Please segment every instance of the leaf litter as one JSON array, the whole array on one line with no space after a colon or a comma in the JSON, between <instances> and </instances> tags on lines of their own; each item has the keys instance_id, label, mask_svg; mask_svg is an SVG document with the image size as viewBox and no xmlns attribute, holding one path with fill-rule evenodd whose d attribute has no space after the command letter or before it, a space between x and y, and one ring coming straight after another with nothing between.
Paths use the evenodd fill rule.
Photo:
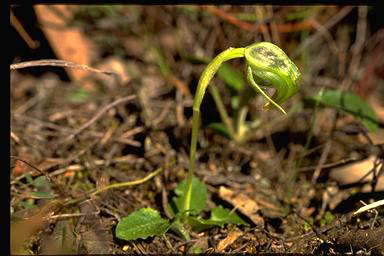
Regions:
<instances>
[{"instance_id":1,"label":"leaf litter","mask_svg":"<svg viewBox=\"0 0 384 256\"><path fill-rule=\"evenodd\" d=\"M256 6L133 6L113 5L69 8L68 20L55 17L57 26L48 28L56 33L62 29L67 30L66 41L44 30L56 59L121 74L119 79L76 69L66 69L70 80L48 67L39 67L43 75L36 75L34 67L11 71L11 155L27 161L29 166L11 157L11 217L12 251L32 254L65 252L78 254L109 253L259 252L329 254L354 252L384 254L380 239L383 231L383 207L372 208L355 216L351 214L366 204L382 201L384 195L377 189L382 182L384 150L379 135L383 131L382 117L383 81L380 69L384 58L373 58L373 49L379 49L383 23L373 19L377 13L376 7L320 7L307 12L301 7L257 6L265 15L253 35L248 34L254 23L242 19L256 13ZM190 232L191 240L185 242L174 230L155 237L143 237L129 243L115 236L115 229L121 220L141 208L152 208L162 220L166 220L162 193L171 200L175 188L186 176L192 108L192 96L204 64L192 60L210 58L230 46L243 46L255 41L264 41L269 39L280 44L294 60L303 72L303 89L296 99L301 105L284 119L279 119L276 112L261 112L261 102L256 99L250 103L248 121L260 118L262 124L245 144L237 145L209 128L209 124L221 121L211 97L204 100L201 126L203 131L199 137L197 175L207 189L207 200L199 226L210 218L226 218L227 211L238 213L231 223L215 225L208 229ZM367 86L358 101L376 102L368 105L379 115L378 132L368 132L357 117L334 108L314 108L309 99L325 85L330 89L339 89L340 84L357 93ZM230 90L240 85L224 75L214 80L227 107L235 103ZM12 7L12 12L33 39L42 37L32 31L25 7ZM129 181L142 180L160 167L164 170L145 182L132 186L123 186L97 193L98 189ZM333 176L335 168L358 168L360 178L371 171L365 180L346 181L351 175L350 170L338 177ZM343 32L359 26L358 35L366 33L365 45L355 41L359 38ZM47 175L53 179L55 186L39 186L39 178ZM53 6L49 9L53 16L67 13L66 6ZM324 163L320 162L326 140L333 140ZM15 54L13 64L29 60L21 50ZM233 61L230 69L243 71L240 62ZM376 69L366 68L363 64L375 59ZM32 60L52 59L52 55L36 55ZM352 52L346 51L355 43L363 47ZM312 130L309 116L313 116L318 127ZM134 94L131 100L113 104L120 99ZM315 169L319 171L315 183L310 182ZM38 19L48 23L43 14L37 10ZM70 48L74 49L79 59L74 59ZM348 58L353 58L353 67L348 66ZM50 198L38 196L49 191ZM337 120L331 123L332 110ZM285 107L293 109L293 100ZM339 55L334 56L336 42ZM14 30L19 33L20 27L15 25Z\"/></svg>"}]
</instances>

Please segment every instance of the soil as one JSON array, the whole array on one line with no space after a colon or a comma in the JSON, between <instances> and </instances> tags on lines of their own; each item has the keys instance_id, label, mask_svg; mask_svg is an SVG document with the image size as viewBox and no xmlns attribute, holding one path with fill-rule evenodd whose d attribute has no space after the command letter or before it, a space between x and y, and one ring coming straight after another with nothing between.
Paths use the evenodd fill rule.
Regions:
<instances>
[{"instance_id":1,"label":"soil","mask_svg":"<svg viewBox=\"0 0 384 256\"><path fill-rule=\"evenodd\" d=\"M383 206L356 215L352 214L365 204L383 200L384 144L369 133L354 116L329 108L315 108L308 99L321 88L342 88L353 91L369 102L380 118L380 131L384 128L383 108L384 94L383 57L383 40L383 21L378 16L378 8L361 6L349 8L334 6L319 7L267 6L135 6L72 6L72 17L66 26L80 30L83 37L93 45L89 63L82 63L101 70L113 69L117 76L89 71L79 78L67 68L39 67L11 70L11 185L11 253L46 254L142 254L160 254L197 252L206 253L296 253L326 255L353 253L367 255L384 255L384 217ZM264 110L262 98L257 96L250 103L247 122L260 118L261 124L244 143L237 143L210 129L209 124L222 121L210 93L206 94L201 109L201 119L197 150L196 175L208 188L208 203L202 215L209 215L209 210L218 205L235 210L250 226L228 224L201 232L190 231L191 239L186 241L172 230L159 237L126 241L116 238L115 229L120 219L143 207L156 208L165 219L171 217L165 206L174 194L173 190L187 175L191 131L193 95L205 62L229 47L242 47L258 41L273 41L283 48L302 71L303 79L299 93L282 105L288 112L287 117L275 110ZM41 59L66 59L57 55L57 45L46 38L34 8L20 5L11 8L21 25L40 46L31 49L20 34L20 28L13 24L12 33L15 44L12 63ZM347 183L331 175L333 170L365 160L374 155L376 165L359 176L368 172L369 179ZM151 179L136 185L110 189L95 195L91 193L111 184L139 180L161 168L161 172ZM219 90L226 108L230 110L232 92L221 79L215 78L213 82ZM246 211L232 198L241 195L244 204L256 204L254 211ZM229 62L232 68L243 71L245 67L242 59ZM234 194L231 199L222 193L225 189ZM307 25L311 17L319 23ZM330 25L326 22L341 16ZM265 26L267 30L259 29L258 24Z\"/></svg>"}]
</instances>

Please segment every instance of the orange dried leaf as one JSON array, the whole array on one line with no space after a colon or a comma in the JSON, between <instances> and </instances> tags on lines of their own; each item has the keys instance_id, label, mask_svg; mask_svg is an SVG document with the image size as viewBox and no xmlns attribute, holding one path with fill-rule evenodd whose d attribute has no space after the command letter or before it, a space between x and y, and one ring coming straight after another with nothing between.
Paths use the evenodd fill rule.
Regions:
<instances>
[{"instance_id":1,"label":"orange dried leaf","mask_svg":"<svg viewBox=\"0 0 384 256\"><path fill-rule=\"evenodd\" d=\"M225 249L230 245L235 242L238 237L243 233L239 231L231 231L226 238L220 241L217 246L216 251L219 252L224 252Z\"/></svg>"},{"instance_id":2,"label":"orange dried leaf","mask_svg":"<svg viewBox=\"0 0 384 256\"><path fill-rule=\"evenodd\" d=\"M46 36L58 59L69 61L80 64L90 65L93 46L84 35L79 28L70 27L66 24L66 20L62 17L57 15L53 9L55 9L61 13L65 14L64 16L68 17L72 16L68 9L68 5L36 5L34 7L39 21ZM79 80L85 76L89 72L79 69L66 69L69 75L72 80Z\"/></svg>"},{"instance_id":3,"label":"orange dried leaf","mask_svg":"<svg viewBox=\"0 0 384 256\"><path fill-rule=\"evenodd\" d=\"M219 190L219 196L225 200L231 203L234 207L238 209L245 215L251 219L255 224L259 226L263 226L264 222L263 218L256 212L260 209L257 203L244 194L236 192L233 191L223 186L221 186Z\"/></svg>"}]
</instances>

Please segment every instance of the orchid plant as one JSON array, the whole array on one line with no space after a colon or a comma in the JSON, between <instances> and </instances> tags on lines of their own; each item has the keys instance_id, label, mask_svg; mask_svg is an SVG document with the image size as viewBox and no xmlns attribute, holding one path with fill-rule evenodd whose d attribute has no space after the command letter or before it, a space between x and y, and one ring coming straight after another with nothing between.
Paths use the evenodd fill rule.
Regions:
<instances>
[{"instance_id":1,"label":"orchid plant","mask_svg":"<svg viewBox=\"0 0 384 256\"><path fill-rule=\"evenodd\" d=\"M301 75L297 67L279 47L269 42L256 43L244 48L229 48L218 55L207 65L200 78L194 100L192 122L192 133L190 151L189 168L187 178L179 184L175 191L176 196L171 201L168 208L175 218L170 222L162 217L157 211L151 208L144 208L134 212L128 216L120 220L116 228L116 237L127 240L134 240L138 238L145 238L156 235L161 235L171 229L178 233L186 240L190 239L189 234L184 224L188 224L191 229L197 231L201 231L214 226L222 226L227 223L242 225L248 225L233 211L220 207L212 208L210 219L204 219L197 215L204 209L207 196L207 190L203 183L194 176L196 157L196 151L200 117L200 107L209 84L221 65L225 61L236 58L245 58L247 65L247 78L250 85L255 91L263 96L267 100L265 107L274 107L286 114L280 104L284 102L298 91ZM276 89L275 93L271 97L263 90L261 86L272 87Z\"/></svg>"},{"instance_id":2,"label":"orchid plant","mask_svg":"<svg viewBox=\"0 0 384 256\"><path fill-rule=\"evenodd\" d=\"M236 58L245 58L247 63L247 79L250 85L254 90L262 95L267 101L264 107L268 107L273 106L286 115L286 111L279 105L298 92L301 75L297 67L279 47L269 42L256 43L244 48L230 48L217 55L208 65L201 75L194 100L193 108L192 127L192 133L190 149L189 170L187 180L187 188L184 195L184 201L183 210L186 211L191 208L192 186L192 182L195 165L197 139L199 127L200 113L200 107L207 88L210 82L222 63L228 60ZM269 97L260 86L274 87L276 90L273 96Z\"/></svg>"}]
</instances>

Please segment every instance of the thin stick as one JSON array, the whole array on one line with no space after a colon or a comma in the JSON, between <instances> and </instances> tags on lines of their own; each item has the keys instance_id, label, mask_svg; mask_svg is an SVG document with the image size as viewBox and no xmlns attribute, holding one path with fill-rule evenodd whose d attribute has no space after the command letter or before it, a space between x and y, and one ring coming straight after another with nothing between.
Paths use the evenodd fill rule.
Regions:
<instances>
[{"instance_id":1,"label":"thin stick","mask_svg":"<svg viewBox=\"0 0 384 256\"><path fill-rule=\"evenodd\" d=\"M10 70L13 70L26 68L40 66L54 66L58 67L75 68L81 69L93 72L106 74L107 75L117 75L117 73L110 71L101 70L94 68L88 66L83 64L79 64L72 62L63 60L51 59L43 59L41 60L37 60L24 62L13 64L10 65Z\"/></svg>"},{"instance_id":2,"label":"thin stick","mask_svg":"<svg viewBox=\"0 0 384 256\"><path fill-rule=\"evenodd\" d=\"M332 140L330 138L326 143L324 149L322 153L319 161L312 176L311 181L312 186L314 186L317 180L320 175L321 170L324 168L325 161L327 160L332 144Z\"/></svg>"},{"instance_id":3,"label":"thin stick","mask_svg":"<svg viewBox=\"0 0 384 256\"><path fill-rule=\"evenodd\" d=\"M155 176L161 172L166 168L163 167L161 167L157 169L156 170L145 177L144 178L132 181L125 182L119 183L115 183L102 188L91 193L92 196L96 195L104 191L114 188L119 188L129 186L137 185L145 182ZM170 165L174 163L174 161L170 163L168 164Z\"/></svg>"},{"instance_id":4,"label":"thin stick","mask_svg":"<svg viewBox=\"0 0 384 256\"><path fill-rule=\"evenodd\" d=\"M28 33L27 33L22 25L18 19L11 10L10 15L10 20L11 24L16 30L23 39L31 49L36 49L38 45L38 43L32 39Z\"/></svg>"},{"instance_id":5,"label":"thin stick","mask_svg":"<svg viewBox=\"0 0 384 256\"><path fill-rule=\"evenodd\" d=\"M362 55L362 52L366 38L367 22L368 6L358 6L358 21L356 31L356 36L355 43L351 46L352 55L350 63L348 70L348 77L342 81L341 87L346 90L349 89L352 84L353 80L357 79L358 69L359 68Z\"/></svg>"},{"instance_id":6,"label":"thin stick","mask_svg":"<svg viewBox=\"0 0 384 256\"><path fill-rule=\"evenodd\" d=\"M79 134L95 122L105 113L110 109L122 103L132 100L136 98L136 95L130 95L125 97L124 97L117 100L109 104L104 107L97 113L87 122L78 129L73 133L65 138L62 142L63 143L64 143L72 139L77 135Z\"/></svg>"},{"instance_id":7,"label":"thin stick","mask_svg":"<svg viewBox=\"0 0 384 256\"><path fill-rule=\"evenodd\" d=\"M269 31L267 27L264 23L255 25L248 22L243 21L228 13L214 6L209 5L207 6L201 6L208 11L234 25L244 30L252 32L256 31L258 32L262 32ZM313 27L312 20L305 20L300 22L294 23L280 24L276 24L276 28L279 32L283 33L287 33L301 30Z\"/></svg>"},{"instance_id":8,"label":"thin stick","mask_svg":"<svg viewBox=\"0 0 384 256\"><path fill-rule=\"evenodd\" d=\"M329 168L336 167L350 163L360 159L356 157L348 157L350 158L345 158L335 162L324 164L322 166L323 169L327 169ZM317 166L317 164L316 166L310 166L302 167L298 170L301 172L306 172L314 170L319 167Z\"/></svg>"},{"instance_id":9,"label":"thin stick","mask_svg":"<svg viewBox=\"0 0 384 256\"><path fill-rule=\"evenodd\" d=\"M35 170L46 177L49 182L54 183L50 176L49 175L49 174L41 170L33 165L22 159L15 156L9 156L14 159L22 162Z\"/></svg>"},{"instance_id":10,"label":"thin stick","mask_svg":"<svg viewBox=\"0 0 384 256\"><path fill-rule=\"evenodd\" d=\"M316 41L320 39L323 34L319 29L316 33L309 37L304 41L296 48L292 54L292 58L296 58L301 52L312 44ZM328 20L329 21L325 24L323 26L325 30L328 30L335 25L348 14L351 12L354 7L352 6L347 6L342 8L338 13Z\"/></svg>"},{"instance_id":11,"label":"thin stick","mask_svg":"<svg viewBox=\"0 0 384 256\"><path fill-rule=\"evenodd\" d=\"M17 117L23 119L27 121L31 121L37 123L42 126L51 128L55 130L59 131L63 133L73 133L77 130L67 127L60 126L53 123L48 122L44 121L31 117L23 115L15 114L13 114ZM133 140L126 138L129 136L125 136L123 135L120 137L113 137L112 139L117 142L130 145L132 146L139 147L141 146L141 142ZM93 137L100 138L104 135L100 132L92 131L88 131L86 134Z\"/></svg>"}]
</instances>

